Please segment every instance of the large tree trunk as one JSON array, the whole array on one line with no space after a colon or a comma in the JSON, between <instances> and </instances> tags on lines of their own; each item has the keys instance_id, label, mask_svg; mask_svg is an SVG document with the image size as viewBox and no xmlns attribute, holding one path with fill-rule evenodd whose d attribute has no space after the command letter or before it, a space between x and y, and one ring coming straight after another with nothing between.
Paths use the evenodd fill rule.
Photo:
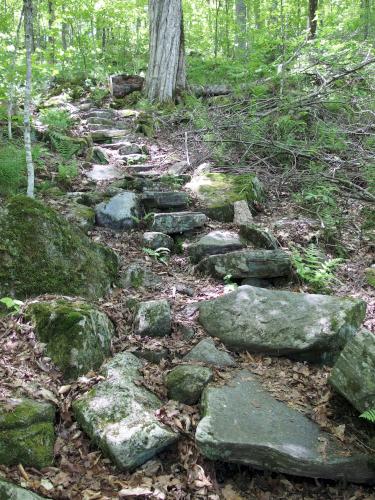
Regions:
<instances>
[{"instance_id":1,"label":"large tree trunk","mask_svg":"<svg viewBox=\"0 0 375 500\"><path fill-rule=\"evenodd\" d=\"M25 47L26 49L26 79L25 86L24 109L24 137L27 173L27 195L30 197L34 197L34 169L31 148L31 125L30 121L31 109L31 89L32 67L31 57L32 51L32 25L33 17L32 0L24 0Z\"/></svg>"},{"instance_id":2,"label":"large tree trunk","mask_svg":"<svg viewBox=\"0 0 375 500\"><path fill-rule=\"evenodd\" d=\"M309 38L314 39L316 35L317 27L317 18L318 0L309 0Z\"/></svg>"},{"instance_id":3,"label":"large tree trunk","mask_svg":"<svg viewBox=\"0 0 375 500\"><path fill-rule=\"evenodd\" d=\"M181 0L149 0L150 38L150 47L149 64L146 79L146 93L149 100L153 101L166 102L174 99L177 89L182 89L186 87L183 21L182 8L182 4Z\"/></svg>"}]
</instances>

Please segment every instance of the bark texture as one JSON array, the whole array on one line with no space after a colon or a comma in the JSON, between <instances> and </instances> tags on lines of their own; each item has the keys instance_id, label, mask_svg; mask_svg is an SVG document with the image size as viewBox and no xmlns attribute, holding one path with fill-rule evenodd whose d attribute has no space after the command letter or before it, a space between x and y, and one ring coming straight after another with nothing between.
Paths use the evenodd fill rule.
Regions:
<instances>
[{"instance_id":1,"label":"bark texture","mask_svg":"<svg viewBox=\"0 0 375 500\"><path fill-rule=\"evenodd\" d=\"M24 110L24 137L27 173L27 195L30 197L34 197L34 170L31 147L31 128L30 119L31 95L32 63L31 59L32 49L32 31L33 9L32 0L24 0L25 37L26 57L26 78L25 87Z\"/></svg>"},{"instance_id":2,"label":"bark texture","mask_svg":"<svg viewBox=\"0 0 375 500\"><path fill-rule=\"evenodd\" d=\"M316 35L317 27L317 18L318 0L309 0L309 38L313 39Z\"/></svg>"},{"instance_id":3,"label":"bark texture","mask_svg":"<svg viewBox=\"0 0 375 500\"><path fill-rule=\"evenodd\" d=\"M166 102L174 98L177 88L182 89L186 86L186 80L184 46L182 4L181 0L149 0L150 36L150 53L148 70L146 78L146 89L147 97L152 101Z\"/></svg>"}]
</instances>

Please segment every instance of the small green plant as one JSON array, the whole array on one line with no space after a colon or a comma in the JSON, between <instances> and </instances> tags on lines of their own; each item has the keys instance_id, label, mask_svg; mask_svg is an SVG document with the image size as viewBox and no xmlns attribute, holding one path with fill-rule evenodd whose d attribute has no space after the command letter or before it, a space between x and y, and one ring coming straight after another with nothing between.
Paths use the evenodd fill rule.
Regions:
<instances>
[{"instance_id":1,"label":"small green plant","mask_svg":"<svg viewBox=\"0 0 375 500\"><path fill-rule=\"evenodd\" d=\"M296 248L293 249L292 256L292 262L299 278L306 283L316 292L327 292L330 290L330 286L336 279L334 272L338 266L343 262L341 258L326 259L319 249L314 244L310 244L306 250L301 251Z\"/></svg>"},{"instance_id":2,"label":"small green plant","mask_svg":"<svg viewBox=\"0 0 375 500\"><path fill-rule=\"evenodd\" d=\"M56 108L52 108L50 109L46 109L41 111L40 116L42 123L47 126L51 130L56 131L61 133L67 131L73 125L73 121L70 116L68 111Z\"/></svg>"},{"instance_id":3,"label":"small green plant","mask_svg":"<svg viewBox=\"0 0 375 500\"><path fill-rule=\"evenodd\" d=\"M76 161L72 161L68 163L61 163L58 167L58 173L57 177L60 182L64 183L68 183L68 184L77 177L79 172L77 163Z\"/></svg>"},{"instance_id":4,"label":"small green plant","mask_svg":"<svg viewBox=\"0 0 375 500\"><path fill-rule=\"evenodd\" d=\"M0 304L4 305L9 315L15 314L19 312L21 307L23 304L23 302L19 300L11 298L12 297L4 297L0 299Z\"/></svg>"},{"instance_id":5,"label":"small green plant","mask_svg":"<svg viewBox=\"0 0 375 500\"><path fill-rule=\"evenodd\" d=\"M368 421L372 423L375 423L375 408L371 409L370 409L364 412L360 415L360 418L366 419Z\"/></svg>"},{"instance_id":6,"label":"small green plant","mask_svg":"<svg viewBox=\"0 0 375 500\"><path fill-rule=\"evenodd\" d=\"M16 193L20 187L25 176L26 170L25 154L22 146L17 143L8 143L2 144L0 140L0 194L8 195Z\"/></svg>"},{"instance_id":7,"label":"small green plant","mask_svg":"<svg viewBox=\"0 0 375 500\"><path fill-rule=\"evenodd\" d=\"M233 281L233 277L230 273L223 278L225 284L224 289L225 293L228 293L234 291L238 288L238 284Z\"/></svg>"},{"instance_id":8,"label":"small green plant","mask_svg":"<svg viewBox=\"0 0 375 500\"><path fill-rule=\"evenodd\" d=\"M161 247L155 250L148 248L143 247L142 250L144 253L152 257L156 260L166 265L168 264L168 262L170 255L170 250L167 248Z\"/></svg>"},{"instance_id":9,"label":"small green plant","mask_svg":"<svg viewBox=\"0 0 375 500\"><path fill-rule=\"evenodd\" d=\"M136 225L146 227L151 219L153 218L154 214L153 212L148 212L150 213L146 213L143 217L131 216L132 220L134 221Z\"/></svg>"},{"instance_id":10,"label":"small green plant","mask_svg":"<svg viewBox=\"0 0 375 500\"><path fill-rule=\"evenodd\" d=\"M109 95L109 91L107 88L97 87L92 87L90 88L91 94L91 98L95 105L99 106L103 104L103 100Z\"/></svg>"},{"instance_id":11,"label":"small green plant","mask_svg":"<svg viewBox=\"0 0 375 500\"><path fill-rule=\"evenodd\" d=\"M72 158L81 149L81 145L77 142L73 141L70 137L64 135L58 132L50 131L49 135L51 143L53 147L63 158L68 160Z\"/></svg>"}]
</instances>

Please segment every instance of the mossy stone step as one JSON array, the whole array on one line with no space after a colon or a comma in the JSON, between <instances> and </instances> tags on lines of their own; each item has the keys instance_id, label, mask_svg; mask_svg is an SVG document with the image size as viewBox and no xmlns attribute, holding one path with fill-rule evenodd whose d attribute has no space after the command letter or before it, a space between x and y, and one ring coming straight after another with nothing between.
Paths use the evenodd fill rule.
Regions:
<instances>
[{"instance_id":1,"label":"mossy stone step","mask_svg":"<svg viewBox=\"0 0 375 500\"><path fill-rule=\"evenodd\" d=\"M154 215L153 223L150 230L157 232L162 232L168 234L174 234L188 232L203 227L207 220L206 214L193 212L173 212L169 213L158 213Z\"/></svg>"}]
</instances>

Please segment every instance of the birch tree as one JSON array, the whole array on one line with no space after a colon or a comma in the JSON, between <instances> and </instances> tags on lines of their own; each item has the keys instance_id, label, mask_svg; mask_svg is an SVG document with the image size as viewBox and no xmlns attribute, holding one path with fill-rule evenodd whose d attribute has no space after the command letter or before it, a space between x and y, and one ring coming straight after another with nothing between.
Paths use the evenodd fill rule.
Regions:
<instances>
[{"instance_id":1,"label":"birch tree","mask_svg":"<svg viewBox=\"0 0 375 500\"><path fill-rule=\"evenodd\" d=\"M181 0L149 0L150 42L149 62L145 85L147 97L151 101L166 102L174 99L177 89L184 89L186 85L185 54L184 47L183 13Z\"/></svg>"},{"instance_id":2,"label":"birch tree","mask_svg":"<svg viewBox=\"0 0 375 500\"><path fill-rule=\"evenodd\" d=\"M24 139L26 160L27 172L27 195L30 197L34 197L34 169L31 148L31 96L32 74L32 63L31 59L32 53L32 32L33 10L32 0L24 0L24 14L25 36L26 60L26 79L25 86L24 109Z\"/></svg>"}]
</instances>

